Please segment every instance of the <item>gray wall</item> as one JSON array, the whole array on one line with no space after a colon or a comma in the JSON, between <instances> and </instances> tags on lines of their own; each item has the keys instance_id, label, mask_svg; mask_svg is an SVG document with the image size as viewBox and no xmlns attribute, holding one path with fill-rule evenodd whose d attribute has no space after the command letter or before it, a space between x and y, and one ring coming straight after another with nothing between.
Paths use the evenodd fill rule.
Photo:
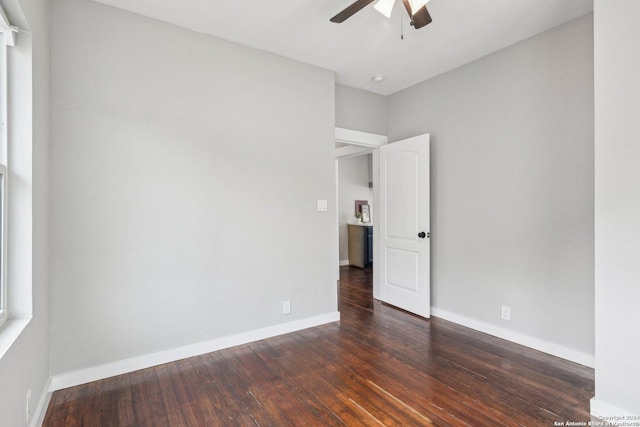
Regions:
<instances>
[{"instance_id":1,"label":"gray wall","mask_svg":"<svg viewBox=\"0 0 640 427\"><path fill-rule=\"evenodd\" d=\"M31 72L32 86L23 83L28 75L13 76L19 78L21 82L19 89L11 93L12 103L27 102L27 113L11 123L9 129L21 143L10 149L11 186L10 193L12 197L9 230L12 235L9 242L10 261L9 282L19 277L25 284L27 305L20 304L18 315L32 316L31 320L14 344L0 360L0 426L12 427L25 425L25 404L27 391L31 390L32 395L30 404L31 422L39 402L44 398L49 374L48 303L48 195L49 93L49 2L45 0L0 0L15 25L32 33L20 32L16 47L9 51L9 60L14 64L15 55L20 55L23 61L32 54ZM20 126L20 138L16 137L15 126ZM20 234L15 233L17 223L21 226ZM32 137L32 147L25 143ZM19 257L19 265L15 265L15 257ZM9 303L16 302L13 294ZM25 129L31 136L22 134ZM22 159L16 165L17 156Z\"/></svg>"},{"instance_id":2,"label":"gray wall","mask_svg":"<svg viewBox=\"0 0 640 427\"><path fill-rule=\"evenodd\" d=\"M389 138L393 141L423 133L430 133L432 144L432 302L435 308L536 338L589 355L594 353L594 306L593 155L593 68L592 15L588 15L389 97ZM511 306L511 322L500 320L500 305Z\"/></svg>"},{"instance_id":3,"label":"gray wall","mask_svg":"<svg viewBox=\"0 0 640 427\"><path fill-rule=\"evenodd\" d=\"M387 98L335 84L328 72L86 1L53 0L53 143L51 157L51 205L48 211L49 37L47 0L20 0L33 35L34 63L33 240L33 320L0 363L0 426L24 425L24 396L29 388L39 400L49 374L48 322L50 317L52 375L335 310L335 225L333 151L334 104L336 126L388 135L394 140L428 131L432 135L433 302L437 307L593 354L593 78L591 17L586 17ZM635 103L620 109L638 89L633 77L619 74L625 67L634 77L639 72L624 50L607 51L612 43L637 40L637 28L616 37L617 25L638 11L610 9L598 29L601 82L620 82L621 87L600 86L598 107L598 229L613 235L598 242L598 343L597 398L639 414L634 364L640 350L629 325L637 324L637 291L630 286L636 271L629 254L637 253L631 189L623 184L637 181L635 152L628 136L634 134ZM512 305L512 323L499 321L499 305ZM315 213L315 199L329 199L329 213ZM280 301L292 300L292 316L280 316ZM631 117L623 128L615 110ZM622 142L610 151L604 149L617 139ZM612 258L623 263L603 269ZM596 0L596 14L606 9ZM49 211L51 241L47 241Z\"/></svg>"},{"instance_id":4,"label":"gray wall","mask_svg":"<svg viewBox=\"0 0 640 427\"><path fill-rule=\"evenodd\" d=\"M368 187L370 177L372 158L371 154L348 157L339 159L338 170L338 199L339 221L339 256L340 261L348 261L348 229L347 224L352 223L355 219L355 200L368 200L371 207L371 212L373 212L373 189Z\"/></svg>"},{"instance_id":5,"label":"gray wall","mask_svg":"<svg viewBox=\"0 0 640 427\"><path fill-rule=\"evenodd\" d=\"M335 84L335 126L338 127L382 135L387 135L387 98L384 96L338 84Z\"/></svg>"},{"instance_id":6,"label":"gray wall","mask_svg":"<svg viewBox=\"0 0 640 427\"><path fill-rule=\"evenodd\" d=\"M621 409L640 417L640 334L638 328L640 324L640 215L640 122L638 118L640 114L640 57L638 53L640 3L635 0L619 0L615 2L596 0L594 4L595 24L595 206L596 326L596 391L594 413L603 414L602 404L615 406L612 415L623 415Z\"/></svg>"},{"instance_id":7,"label":"gray wall","mask_svg":"<svg viewBox=\"0 0 640 427\"><path fill-rule=\"evenodd\" d=\"M51 284L51 362L53 375L336 311L335 261L337 257L334 154L334 73L84 0L55 0L52 4L52 57ZM316 212L316 198L329 200L329 212ZM281 301L291 300L291 316L281 315Z\"/></svg>"}]
</instances>

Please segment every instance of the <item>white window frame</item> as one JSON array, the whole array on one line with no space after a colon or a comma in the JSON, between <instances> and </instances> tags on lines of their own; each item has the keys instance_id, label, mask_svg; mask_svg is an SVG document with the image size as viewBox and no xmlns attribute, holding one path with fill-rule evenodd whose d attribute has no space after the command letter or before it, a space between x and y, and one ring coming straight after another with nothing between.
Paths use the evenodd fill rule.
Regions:
<instances>
[{"instance_id":1,"label":"white window frame","mask_svg":"<svg viewBox=\"0 0 640 427\"><path fill-rule=\"evenodd\" d=\"M0 327L2 327L7 320L9 316L7 304L8 299L6 273L7 269L6 232L7 226L6 211L7 177L7 170L6 166L0 164L0 249Z\"/></svg>"},{"instance_id":2,"label":"white window frame","mask_svg":"<svg viewBox=\"0 0 640 427\"><path fill-rule=\"evenodd\" d=\"M32 62L33 40L32 35L24 30L18 38L19 29L11 25L0 7L0 54L2 58L0 64L0 164L4 165L4 222L3 226L5 232L1 240L5 250L0 260L5 266L2 276L4 280L5 304L3 318L4 324L0 325L0 360L7 353L33 318L33 300L32 296L33 284L33 246L32 242L33 220L33 194L32 190L33 164L33 87ZM20 180L21 186L11 185ZM14 12L19 15L20 10Z\"/></svg>"},{"instance_id":3,"label":"white window frame","mask_svg":"<svg viewBox=\"0 0 640 427\"><path fill-rule=\"evenodd\" d=\"M9 40L6 39L8 33L11 33L11 29L1 8L0 9L0 176L1 174L0 183L0 329L6 323L9 317L8 302L8 296L6 274L7 269L6 238L6 202L7 188L6 184L7 176L7 170L6 166L7 158L7 146L8 136L7 132L8 124L7 103L8 99L7 94L8 89L7 66L7 56L6 51L8 42L13 43L13 39Z\"/></svg>"},{"instance_id":4,"label":"white window frame","mask_svg":"<svg viewBox=\"0 0 640 427\"><path fill-rule=\"evenodd\" d=\"M0 329L8 321L10 313L7 277L7 207L6 209L8 187L6 182L8 175L7 171L8 155L8 111L9 107L8 102L8 61L7 48L10 46L15 46L17 29L11 25L2 7L0 7L0 180L0 275Z\"/></svg>"}]
</instances>

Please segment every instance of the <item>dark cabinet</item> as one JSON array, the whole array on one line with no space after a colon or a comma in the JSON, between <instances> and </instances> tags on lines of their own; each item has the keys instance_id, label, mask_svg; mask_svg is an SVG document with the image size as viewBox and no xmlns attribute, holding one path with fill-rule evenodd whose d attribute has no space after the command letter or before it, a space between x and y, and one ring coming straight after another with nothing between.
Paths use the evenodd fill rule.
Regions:
<instances>
[{"instance_id":1,"label":"dark cabinet","mask_svg":"<svg viewBox=\"0 0 640 427\"><path fill-rule=\"evenodd\" d=\"M348 242L349 264L355 266L364 268L370 265L373 261L373 226L367 225L348 224Z\"/></svg>"},{"instance_id":2,"label":"dark cabinet","mask_svg":"<svg viewBox=\"0 0 640 427\"><path fill-rule=\"evenodd\" d=\"M367 250L367 256L368 264L371 264L373 261L373 227L367 227L368 231L367 232L367 239L368 243Z\"/></svg>"}]
</instances>

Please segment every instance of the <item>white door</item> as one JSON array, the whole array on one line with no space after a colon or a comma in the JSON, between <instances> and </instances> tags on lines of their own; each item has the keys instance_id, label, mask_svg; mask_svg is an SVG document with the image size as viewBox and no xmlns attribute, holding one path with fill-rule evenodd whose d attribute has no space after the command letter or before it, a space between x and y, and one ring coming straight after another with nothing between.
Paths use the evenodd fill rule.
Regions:
<instances>
[{"instance_id":1,"label":"white door","mask_svg":"<svg viewBox=\"0 0 640 427\"><path fill-rule=\"evenodd\" d=\"M429 135L426 134L382 146L379 150L380 158L380 208L379 212L380 232L380 263L380 297L382 301L423 317L430 317L430 181L429 154Z\"/></svg>"}]
</instances>

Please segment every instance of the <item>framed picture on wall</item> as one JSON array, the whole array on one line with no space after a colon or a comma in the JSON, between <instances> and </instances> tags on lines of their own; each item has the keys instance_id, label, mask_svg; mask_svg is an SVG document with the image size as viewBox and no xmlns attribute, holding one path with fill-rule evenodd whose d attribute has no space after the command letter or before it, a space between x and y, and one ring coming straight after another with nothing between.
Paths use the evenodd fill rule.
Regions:
<instances>
[{"instance_id":1,"label":"framed picture on wall","mask_svg":"<svg viewBox=\"0 0 640 427\"><path fill-rule=\"evenodd\" d=\"M368 205L368 201L366 200L356 200L355 203L355 216L358 217L359 215L357 214L362 214L362 206L364 205Z\"/></svg>"},{"instance_id":2,"label":"framed picture on wall","mask_svg":"<svg viewBox=\"0 0 640 427\"><path fill-rule=\"evenodd\" d=\"M362 205L361 204L362 222L365 223L369 223L370 221L370 205L366 204Z\"/></svg>"}]
</instances>

